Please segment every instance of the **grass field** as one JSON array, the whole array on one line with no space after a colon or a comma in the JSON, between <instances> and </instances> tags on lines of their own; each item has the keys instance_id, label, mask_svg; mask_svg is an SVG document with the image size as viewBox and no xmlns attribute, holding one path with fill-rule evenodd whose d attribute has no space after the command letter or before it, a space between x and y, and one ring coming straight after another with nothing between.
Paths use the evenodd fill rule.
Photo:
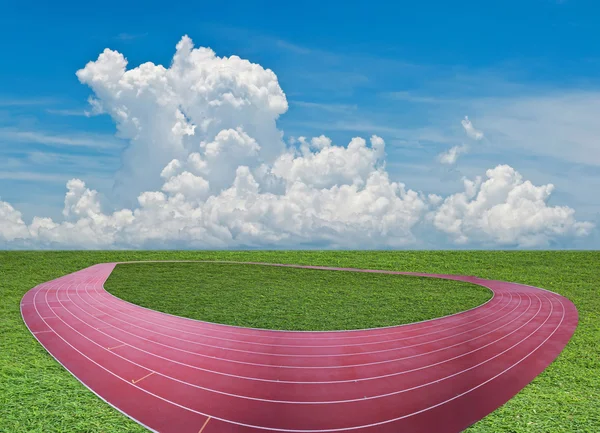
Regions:
<instances>
[{"instance_id":1,"label":"grass field","mask_svg":"<svg viewBox=\"0 0 600 433\"><path fill-rule=\"evenodd\" d=\"M581 432L598 433L600 423L600 252L357 252L272 252L0 252L0 432L141 432L146 431L97 398L50 357L28 332L20 317L19 302L24 293L35 285L99 262L133 260L158 260L162 259L255 261L462 274L524 283L545 288L562 294L572 300L579 310L580 322L573 338L555 362L507 404L470 428L466 432ZM322 328L337 329L348 327L381 326L443 315L484 302L489 296L485 290L439 282L425 286L426 299L416 304L414 290L422 279L399 278L397 283L389 276L329 275L325 271L313 278L266 268L227 272L222 265L189 265L185 284L167 296L157 290L173 277L181 276L185 267L161 265L153 266L154 277L145 277L145 287L128 283L127 278L141 277L145 265L122 266L116 269L107 286L113 293L140 304L180 315L247 326L306 329L319 323ZM216 281L208 282L208 275L228 281L237 279L238 291L234 294ZM173 296L184 291L193 293L190 302L194 308L179 305ZM449 302L436 303L444 286L451 294ZM201 267L205 270L190 278L190 270ZM263 314L253 314L249 307L262 309ZM203 291L190 291L185 288L203 286ZM363 291L351 288L357 281ZM198 309L200 301L212 304ZM351 325L347 318L348 314L355 315ZM224 308L216 308L217 301L224 303ZM318 283L313 291L311 282L315 279ZM327 309L320 310L319 305L328 305ZM371 313L377 311L380 318Z\"/></svg>"}]
</instances>

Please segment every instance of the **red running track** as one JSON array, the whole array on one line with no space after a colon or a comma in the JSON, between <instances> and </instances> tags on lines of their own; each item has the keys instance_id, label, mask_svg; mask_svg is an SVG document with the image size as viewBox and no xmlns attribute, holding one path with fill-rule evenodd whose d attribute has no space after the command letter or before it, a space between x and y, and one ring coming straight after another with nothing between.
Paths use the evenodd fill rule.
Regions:
<instances>
[{"instance_id":1,"label":"red running track","mask_svg":"<svg viewBox=\"0 0 600 433\"><path fill-rule=\"evenodd\" d=\"M103 284L117 263L96 265L37 286L24 295L20 308L27 327L50 354L89 389L118 410L153 431L169 433L330 432L390 433L407 432L459 432L501 406L545 369L560 353L578 325L577 309L568 299L549 291L525 285L466 276L428 274L292 265L271 265L338 271L351 271L435 277L470 282L489 288L495 294L490 301L476 308L450 316L412 324L366 330L319 332L277 331L235 327L182 318L146 309L115 297L104 290Z\"/></svg>"}]
</instances>

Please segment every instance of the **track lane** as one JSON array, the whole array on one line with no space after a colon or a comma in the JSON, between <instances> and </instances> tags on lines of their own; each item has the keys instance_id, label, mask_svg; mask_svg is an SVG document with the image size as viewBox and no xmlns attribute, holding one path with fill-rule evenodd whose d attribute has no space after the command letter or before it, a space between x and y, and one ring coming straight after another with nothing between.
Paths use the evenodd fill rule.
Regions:
<instances>
[{"instance_id":1,"label":"track lane","mask_svg":"<svg viewBox=\"0 0 600 433\"><path fill-rule=\"evenodd\" d=\"M484 305L462 313L416 324L362 331L304 332L256 330L192 321L134 306L107 293L101 286L116 264L100 264L36 287L24 296L21 307L24 320L34 335L61 363L69 347L81 356L69 355L68 362L87 365L87 369L65 367L101 397L139 422L158 431L198 431L202 425L205 433L221 431L389 431L402 427L418 431L439 421L420 415L427 412L447 414L441 431L459 431L504 403L544 369L561 351L577 325L577 313L572 303L557 294L528 286L457 276L440 276L484 285L494 291L494 297ZM189 421L176 426L160 423L155 412L131 408L120 399L113 400L111 396L124 387L142 404L161 409L164 414L186 412ZM112 376L112 387L98 388L90 376L99 369ZM474 399L483 390L487 393L483 403ZM469 404L474 410L459 416ZM35 302L42 291L45 302Z\"/></svg>"}]
</instances>

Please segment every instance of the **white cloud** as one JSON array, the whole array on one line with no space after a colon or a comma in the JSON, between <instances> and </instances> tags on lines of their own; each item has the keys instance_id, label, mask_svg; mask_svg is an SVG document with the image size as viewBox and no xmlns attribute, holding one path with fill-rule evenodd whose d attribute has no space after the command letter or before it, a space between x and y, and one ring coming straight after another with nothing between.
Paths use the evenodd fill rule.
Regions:
<instances>
[{"instance_id":1,"label":"white cloud","mask_svg":"<svg viewBox=\"0 0 600 433\"><path fill-rule=\"evenodd\" d=\"M469 119L468 116L464 116L466 117L461 121L461 123L465 131L469 137L475 140L480 140L484 137L483 132L479 131L480 130L475 129L472 123Z\"/></svg>"},{"instance_id":2,"label":"white cloud","mask_svg":"<svg viewBox=\"0 0 600 433\"><path fill-rule=\"evenodd\" d=\"M8 203L0 202L0 239L5 247L24 243L35 246L104 248L182 246L200 248L317 246L355 248L402 247L418 244L414 232L417 225L427 224L433 238L444 232L459 242L494 242L503 244L538 245L560 236L585 235L592 225L575 221L572 209L546 205L552 186L535 187L506 165L487 171L488 181L465 181L465 192L445 198L435 194L421 194L389 179L385 166L385 142L373 134L368 145L362 137L354 137L347 146L341 146L324 136L291 140L287 149L275 120L287 110L287 101L273 72L235 56L221 58L208 48L194 49L190 38L182 38L169 69L149 62L128 70L124 55L108 49L78 72L79 79L94 90L93 107L112 116L120 135L131 143L122 155L123 168L118 175L118 187L133 199L126 207L111 203L116 212L105 212L96 192L79 179L68 181L62 222L36 217L28 226ZM482 137L469 121L464 128L472 138Z\"/></svg>"},{"instance_id":3,"label":"white cloud","mask_svg":"<svg viewBox=\"0 0 600 433\"><path fill-rule=\"evenodd\" d=\"M438 159L440 163L444 164L451 165L455 164L457 160L459 155L468 151L468 146L465 144L454 146L447 151L442 153L438 155ZM481 140L483 137L483 132L476 130L466 115L465 117L461 122L461 123L466 132L469 137L475 140Z\"/></svg>"},{"instance_id":4,"label":"white cloud","mask_svg":"<svg viewBox=\"0 0 600 433\"><path fill-rule=\"evenodd\" d=\"M375 136L371 137L371 148L366 147L366 141L359 137L353 138L347 148L331 145L331 140L326 137L322 136L312 139L309 146L304 137L300 137L300 154L289 152L279 157L274 163L272 173L290 183L301 182L319 188L330 188L336 185L345 184L353 184L362 185L384 155L384 141L379 137ZM319 150L314 153L311 148Z\"/></svg>"},{"instance_id":5,"label":"white cloud","mask_svg":"<svg viewBox=\"0 0 600 433\"><path fill-rule=\"evenodd\" d=\"M207 197L209 189L209 182L202 177L198 176L186 171L183 172L183 173L173 176L163 185L162 190L173 195L182 194L186 199L191 201L195 200L200 201Z\"/></svg>"},{"instance_id":6,"label":"white cloud","mask_svg":"<svg viewBox=\"0 0 600 433\"><path fill-rule=\"evenodd\" d=\"M79 218L92 217L92 216L100 213L100 205L97 199L97 191L87 189L84 182L79 179L72 179L67 182L67 189L68 191L65 196L63 215L66 217Z\"/></svg>"},{"instance_id":7,"label":"white cloud","mask_svg":"<svg viewBox=\"0 0 600 433\"><path fill-rule=\"evenodd\" d=\"M123 157L123 168L117 175L116 183L117 193L129 205L141 189L149 187L154 189L160 186L159 172L172 159L183 159L192 151L198 151L201 143L219 142L218 134L228 130L241 131L256 142L261 143L258 158L271 163L285 148L275 121L289 106L273 72L236 56L219 57L209 48L194 48L191 40L186 35L177 45L173 61L168 68L148 62L126 71L127 61L121 53L107 49L95 60L77 72L78 79L92 88L95 94L96 105L111 116L115 122L120 136L131 142Z\"/></svg>"},{"instance_id":8,"label":"white cloud","mask_svg":"<svg viewBox=\"0 0 600 433\"><path fill-rule=\"evenodd\" d=\"M458 158L459 154L466 152L468 148L466 144L458 145L451 148L447 151L440 154L438 158L441 163L451 165L455 164Z\"/></svg>"},{"instance_id":9,"label":"white cloud","mask_svg":"<svg viewBox=\"0 0 600 433\"><path fill-rule=\"evenodd\" d=\"M228 188L207 197L209 181L184 170L196 158L190 158L184 163L172 160L162 172L165 182L161 191L146 191L138 197L139 207L132 211L125 209L112 215L102 214L96 191L88 189L80 179L68 181L64 215L71 220L58 224L48 219L36 218L30 228L31 238L42 244L61 242L69 246L99 247L104 246L141 246L169 242L201 247L257 246L264 245L290 246L319 242L330 246L353 247L359 242L364 247L407 245L414 241L411 229L422 217L429 204L421 195L389 180L388 175L376 162L383 153L384 141L373 135L369 149L363 139L354 139L347 148L331 145L327 137L317 137L310 142L323 147L314 153L299 155L289 161L295 168L291 174L284 170L282 177L268 169L268 174L279 180L285 187L281 194L262 192L262 187L247 166L238 166L234 173L234 179ZM319 178L310 176L325 163L335 161L331 151L343 156L330 172ZM344 177L344 167L356 175ZM340 182L332 182L340 176Z\"/></svg>"},{"instance_id":10,"label":"white cloud","mask_svg":"<svg viewBox=\"0 0 600 433\"><path fill-rule=\"evenodd\" d=\"M421 197L415 192L406 190L403 185L390 182L385 172L376 170L370 173L363 188L356 185L344 185L320 189L299 181L288 183L284 194L262 193L260 185L247 167L241 166L236 169L235 178L230 188L210 197L197 207L179 195L150 192L140 195L140 208L135 211L133 224L125 230L130 242L142 244L149 239L165 241L185 241L192 246L217 247L272 245L292 246L304 243L324 242L329 245L351 247L360 241L364 247L385 244L404 245L412 241L411 227L419 220L426 206Z\"/></svg>"},{"instance_id":11,"label":"white cloud","mask_svg":"<svg viewBox=\"0 0 600 433\"><path fill-rule=\"evenodd\" d=\"M29 226L29 235L25 240L36 246L59 246L93 248L109 247L116 246L121 242L122 230L133 221L133 213L126 208L109 215L102 213L97 191L88 189L83 181L76 179L71 179L67 184L68 191L65 198L65 206L63 214L68 219L58 224L49 218L34 217L32 222Z\"/></svg>"},{"instance_id":12,"label":"white cloud","mask_svg":"<svg viewBox=\"0 0 600 433\"><path fill-rule=\"evenodd\" d=\"M27 238L29 234L26 226L21 217L21 213L15 209L8 203L0 201L0 241L10 242L19 239Z\"/></svg>"},{"instance_id":13,"label":"white cloud","mask_svg":"<svg viewBox=\"0 0 600 433\"><path fill-rule=\"evenodd\" d=\"M548 206L547 201L554 188L552 184L534 186L531 182L523 180L522 176L511 167L506 165L500 165L493 169L487 170L485 181L478 177L473 181L464 179L464 191L447 197L439 208L429 215L436 228L449 234L459 243L478 241L503 245L517 245L521 247L543 246L556 237L568 235L583 236L588 234L594 226L590 223L575 221L574 210L565 206Z\"/></svg>"}]
</instances>

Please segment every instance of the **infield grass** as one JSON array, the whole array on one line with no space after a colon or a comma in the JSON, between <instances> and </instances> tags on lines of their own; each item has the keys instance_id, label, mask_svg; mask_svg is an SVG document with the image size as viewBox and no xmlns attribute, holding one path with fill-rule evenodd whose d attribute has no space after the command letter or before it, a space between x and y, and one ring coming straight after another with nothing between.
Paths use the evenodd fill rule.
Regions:
<instances>
[{"instance_id":1,"label":"infield grass","mask_svg":"<svg viewBox=\"0 0 600 433\"><path fill-rule=\"evenodd\" d=\"M0 428L0 432L141 432L147 431L100 400L59 365L29 333L20 316L19 303L24 293L35 285L100 262L139 260L222 260L253 261L472 275L533 285L554 291L571 299L578 308L580 321L574 336L560 356L536 379L505 405L468 429L468 433L524 432L541 433L575 432L598 433L600 423L600 252L504 252L500 251L346 252L296 251L258 252L78 252L0 252ZM190 264L184 274L185 265L119 265L106 287L114 293L142 305L167 312L206 320L247 326L298 329L332 329L384 326L444 315L485 302L490 293L471 285L451 286L460 283L405 277L287 269L233 265L210 265ZM451 296L449 302L438 302L445 286ZM148 277L145 266L152 266L153 279ZM184 305L176 300L185 295L190 299ZM236 280L235 291L224 284ZM143 288L135 279L139 277L146 278ZM179 273L181 281L169 287Z\"/></svg>"},{"instance_id":2,"label":"infield grass","mask_svg":"<svg viewBox=\"0 0 600 433\"><path fill-rule=\"evenodd\" d=\"M373 328L415 322L451 314L475 307L489 300L492 295L488 289L468 283L422 277L315 270L249 265L214 263L148 263L144 264L122 264L117 266L105 284L105 289L116 296L138 305L188 318L239 326L283 330L336 330Z\"/></svg>"}]
</instances>

